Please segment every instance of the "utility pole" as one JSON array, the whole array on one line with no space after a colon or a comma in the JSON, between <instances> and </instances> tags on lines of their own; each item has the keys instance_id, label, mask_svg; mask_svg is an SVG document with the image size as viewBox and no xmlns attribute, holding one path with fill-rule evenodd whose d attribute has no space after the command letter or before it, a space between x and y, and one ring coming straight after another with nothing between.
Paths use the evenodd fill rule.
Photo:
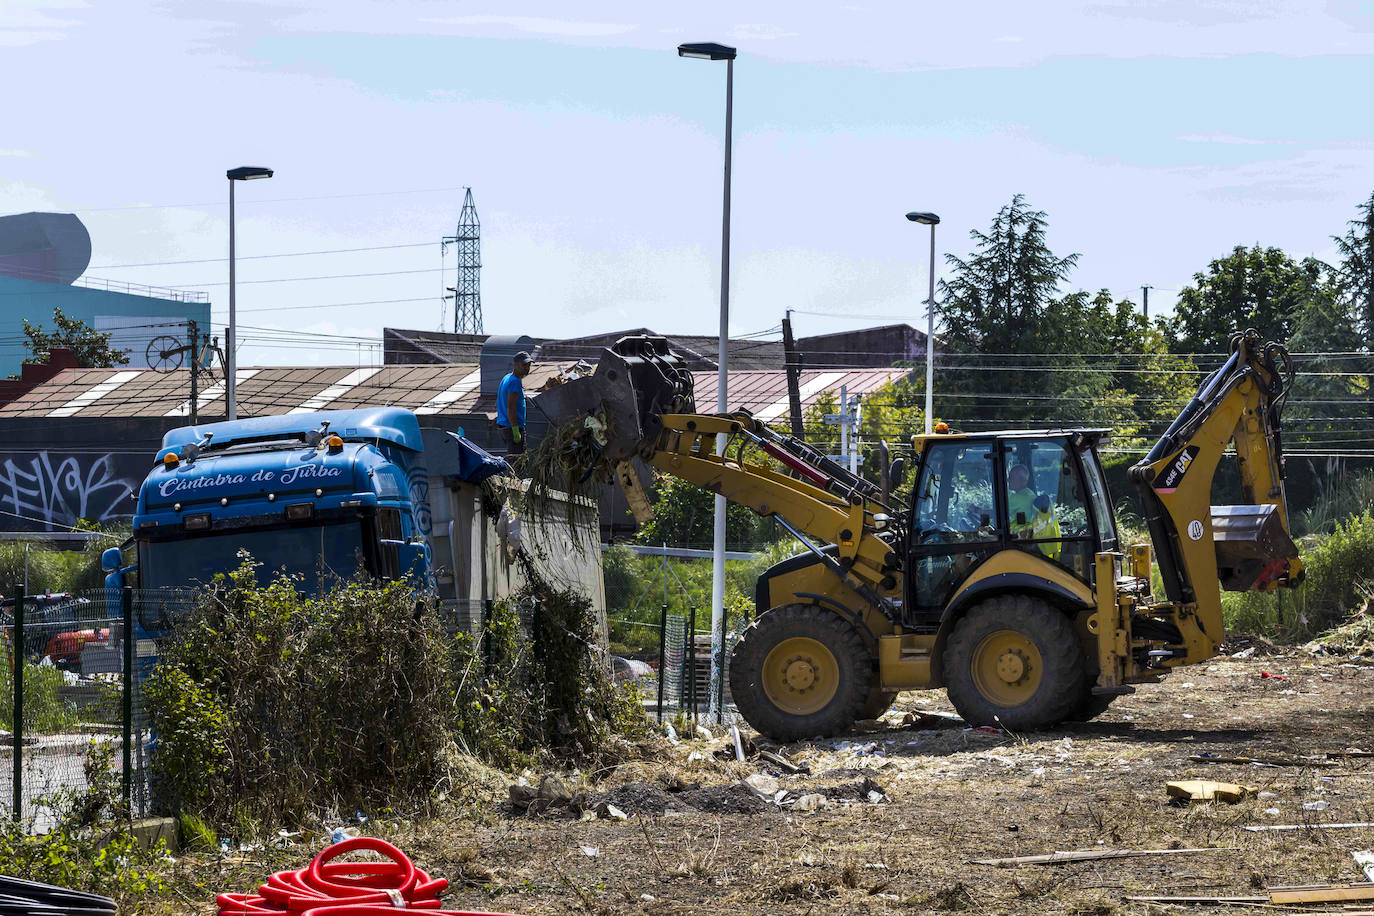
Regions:
<instances>
[{"instance_id":1,"label":"utility pole","mask_svg":"<svg viewBox=\"0 0 1374 916\"><path fill-rule=\"evenodd\" d=\"M198 423L198 401L199 351L198 324L192 319L188 324L190 348L190 416L192 426Z\"/></svg>"},{"instance_id":2,"label":"utility pole","mask_svg":"<svg viewBox=\"0 0 1374 916\"><path fill-rule=\"evenodd\" d=\"M801 441L804 437L804 431L799 385L801 362L799 355L796 351L791 322L792 309L787 309L782 324L783 340L789 404L789 411L792 436Z\"/></svg>"},{"instance_id":3,"label":"utility pole","mask_svg":"<svg viewBox=\"0 0 1374 916\"><path fill-rule=\"evenodd\" d=\"M847 385L842 385L840 391L840 413L838 417L841 432L840 463L847 463L850 444L850 417Z\"/></svg>"},{"instance_id":4,"label":"utility pole","mask_svg":"<svg viewBox=\"0 0 1374 916\"><path fill-rule=\"evenodd\" d=\"M1149 291L1152 287L1149 285L1142 285L1143 299L1143 315L1147 320L1149 316L1148 297Z\"/></svg>"}]
</instances>

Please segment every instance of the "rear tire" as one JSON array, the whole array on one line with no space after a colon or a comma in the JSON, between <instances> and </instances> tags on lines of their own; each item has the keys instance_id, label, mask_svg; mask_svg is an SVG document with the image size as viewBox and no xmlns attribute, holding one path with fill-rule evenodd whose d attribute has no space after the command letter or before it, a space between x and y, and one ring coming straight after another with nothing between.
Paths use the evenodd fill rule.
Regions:
<instances>
[{"instance_id":1,"label":"rear tire","mask_svg":"<svg viewBox=\"0 0 1374 916\"><path fill-rule=\"evenodd\" d=\"M860 719L877 719L886 713L892 706L900 691L890 690L884 690L876 686L870 688L863 707L860 712Z\"/></svg>"},{"instance_id":2,"label":"rear tire","mask_svg":"<svg viewBox=\"0 0 1374 916\"><path fill-rule=\"evenodd\" d=\"M1005 595L977 604L956 624L943 652L944 675L950 700L963 718L972 725L999 725L1012 730L1027 731L1051 727L1069 718L1079 707L1088 690L1082 646L1068 617L1042 600L1027 595Z\"/></svg>"},{"instance_id":3,"label":"rear tire","mask_svg":"<svg viewBox=\"0 0 1374 916\"><path fill-rule=\"evenodd\" d=\"M857 630L841 616L817 606L790 604L767 611L743 633L730 659L730 686L733 700L748 723L763 735L784 742L836 734L848 730L865 706L874 678L874 659Z\"/></svg>"}]
</instances>

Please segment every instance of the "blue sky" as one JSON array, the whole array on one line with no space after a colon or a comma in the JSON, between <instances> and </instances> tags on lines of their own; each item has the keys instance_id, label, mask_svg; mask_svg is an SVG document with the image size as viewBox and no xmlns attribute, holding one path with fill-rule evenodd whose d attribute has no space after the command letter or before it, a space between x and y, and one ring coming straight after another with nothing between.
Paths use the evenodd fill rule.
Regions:
<instances>
[{"instance_id":1,"label":"blue sky","mask_svg":"<svg viewBox=\"0 0 1374 916\"><path fill-rule=\"evenodd\" d=\"M240 262L241 363L353 363L376 358L361 342L290 341L258 327L376 339L382 325L433 328L440 322L439 237L453 232L464 185L472 185L483 224L483 294L487 331L557 336L643 325L681 334L716 331L724 66L677 58L678 41L715 40L737 45L732 332L772 328L789 306L802 335L873 323L863 316L921 317L926 237L901 214L917 207L942 214L937 247L957 254L1015 192L1049 213L1053 248L1082 255L1073 285L1138 297L1141 283L1153 284L1152 307L1166 307L1191 274L1239 243L1276 244L1296 255L1332 256L1331 238L1374 188L1367 89L1374 79L1374 3L1299 0L938 4L920 3L489 3L436 0L165 3L0 0L0 83L7 98L0 130L0 213L39 209L78 212L91 231L95 253L88 275L208 290L220 321L226 314L226 167L262 163L278 170L273 180L240 186L240 256L364 248L372 250ZM208 260L199 264L128 266L175 260Z\"/></svg>"}]
</instances>

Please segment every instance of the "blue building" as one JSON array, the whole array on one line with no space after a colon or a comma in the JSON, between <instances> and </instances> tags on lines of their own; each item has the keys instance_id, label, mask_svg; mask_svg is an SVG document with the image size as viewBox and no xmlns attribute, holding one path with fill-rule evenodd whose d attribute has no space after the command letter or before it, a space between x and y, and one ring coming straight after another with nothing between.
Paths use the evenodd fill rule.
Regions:
<instances>
[{"instance_id":1,"label":"blue building","mask_svg":"<svg viewBox=\"0 0 1374 916\"><path fill-rule=\"evenodd\" d=\"M187 321L196 321L202 332L210 332L211 305L207 294L81 277L91 258L91 240L85 227L76 215L34 212L0 217L0 377L17 374L26 355L22 322L52 328L54 308L111 335L112 345L127 351L130 368L147 368L147 347L155 337L168 336L187 342Z\"/></svg>"}]
</instances>

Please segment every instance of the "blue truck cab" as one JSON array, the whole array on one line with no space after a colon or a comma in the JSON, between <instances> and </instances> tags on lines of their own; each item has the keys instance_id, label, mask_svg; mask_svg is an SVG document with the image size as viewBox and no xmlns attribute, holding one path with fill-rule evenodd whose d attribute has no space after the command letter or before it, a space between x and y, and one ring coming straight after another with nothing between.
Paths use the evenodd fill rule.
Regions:
<instances>
[{"instance_id":1,"label":"blue truck cab","mask_svg":"<svg viewBox=\"0 0 1374 916\"><path fill-rule=\"evenodd\" d=\"M416 415L401 408L375 408L291 414L181 427L167 432L153 467L140 488L132 524L140 590L194 587L240 565L240 551L248 551L266 576L283 570L301 576L303 589L311 592L339 578L347 579L361 571L375 579L411 578L419 584L432 584L433 564L428 535L427 472L423 463L423 440ZM120 586L133 567L121 569L116 555L106 558L112 586Z\"/></svg>"}]
</instances>

